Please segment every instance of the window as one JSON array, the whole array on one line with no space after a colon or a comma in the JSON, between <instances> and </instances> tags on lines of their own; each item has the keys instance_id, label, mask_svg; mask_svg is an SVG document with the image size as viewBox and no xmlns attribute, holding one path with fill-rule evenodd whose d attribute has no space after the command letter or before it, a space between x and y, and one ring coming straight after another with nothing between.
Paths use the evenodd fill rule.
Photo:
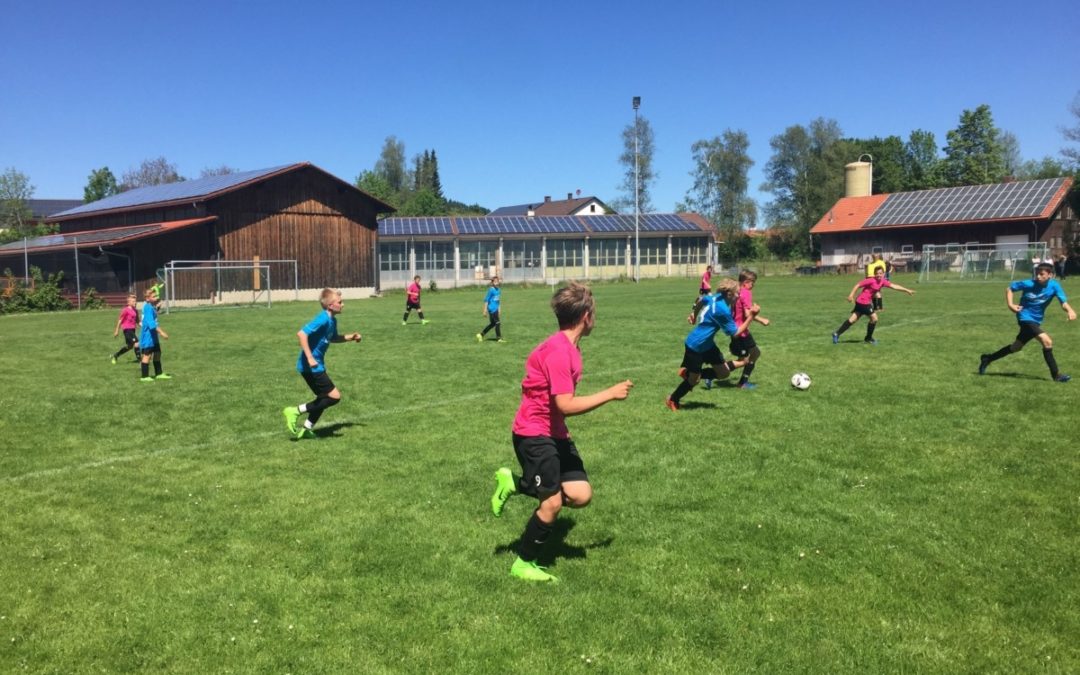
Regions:
<instances>
[{"instance_id":1,"label":"window","mask_svg":"<svg viewBox=\"0 0 1080 675\"><path fill-rule=\"evenodd\" d=\"M582 265L583 240L557 239L549 239L546 244L547 266L555 268L560 267L578 267Z\"/></svg>"},{"instance_id":2,"label":"window","mask_svg":"<svg viewBox=\"0 0 1080 675\"><path fill-rule=\"evenodd\" d=\"M640 261L641 265L655 265L666 264L667 260L667 238L647 238L649 239L639 239Z\"/></svg>"},{"instance_id":3,"label":"window","mask_svg":"<svg viewBox=\"0 0 1080 675\"><path fill-rule=\"evenodd\" d=\"M589 266L618 266L626 264L626 249L627 243L625 239L591 239L589 249Z\"/></svg>"},{"instance_id":4,"label":"window","mask_svg":"<svg viewBox=\"0 0 1080 675\"><path fill-rule=\"evenodd\" d=\"M914 245L902 245L900 252L903 255L912 255L914 252Z\"/></svg>"},{"instance_id":5,"label":"window","mask_svg":"<svg viewBox=\"0 0 1080 675\"><path fill-rule=\"evenodd\" d=\"M453 242L415 241L415 249L417 270L452 270L454 259Z\"/></svg>"},{"instance_id":6,"label":"window","mask_svg":"<svg viewBox=\"0 0 1080 675\"><path fill-rule=\"evenodd\" d=\"M407 242L379 242L379 258L381 271L407 271L409 267Z\"/></svg>"},{"instance_id":7,"label":"window","mask_svg":"<svg viewBox=\"0 0 1080 675\"><path fill-rule=\"evenodd\" d=\"M874 246L871 250L872 255L873 254L883 254L885 249L881 246Z\"/></svg>"},{"instance_id":8,"label":"window","mask_svg":"<svg viewBox=\"0 0 1080 675\"><path fill-rule=\"evenodd\" d=\"M487 267L496 265L496 255L498 247L498 241L469 241L460 243L460 269L472 270L478 265Z\"/></svg>"},{"instance_id":9,"label":"window","mask_svg":"<svg viewBox=\"0 0 1080 675\"><path fill-rule=\"evenodd\" d=\"M672 242L672 255L674 264L700 264L705 263L708 251L708 239L701 237L691 237L687 238L674 238Z\"/></svg>"},{"instance_id":10,"label":"window","mask_svg":"<svg viewBox=\"0 0 1080 675\"><path fill-rule=\"evenodd\" d=\"M525 240L523 241L504 241L503 248L503 269L528 268L540 268L541 240Z\"/></svg>"}]
</instances>

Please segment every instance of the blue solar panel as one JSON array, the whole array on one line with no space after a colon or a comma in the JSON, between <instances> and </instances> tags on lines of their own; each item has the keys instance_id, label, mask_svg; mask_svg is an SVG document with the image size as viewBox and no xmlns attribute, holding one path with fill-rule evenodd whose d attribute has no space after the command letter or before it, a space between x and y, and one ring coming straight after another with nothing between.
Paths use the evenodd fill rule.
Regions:
<instances>
[{"instance_id":1,"label":"blue solar panel","mask_svg":"<svg viewBox=\"0 0 1080 675\"><path fill-rule=\"evenodd\" d=\"M265 169L219 175L167 184L143 187L134 189L55 214L56 217L86 214L106 210L124 208L183 199L193 199L203 197L282 170L295 165L284 165Z\"/></svg>"},{"instance_id":2,"label":"blue solar panel","mask_svg":"<svg viewBox=\"0 0 1080 675\"><path fill-rule=\"evenodd\" d=\"M608 214L592 216L473 216L452 218L460 235L488 237L526 235L609 233L633 233L635 225L633 215ZM450 218L392 217L379 221L379 232L383 237L396 237L439 235L449 236L453 234ZM674 232L699 231L699 227L675 214L642 214L639 219L639 230L643 232Z\"/></svg>"},{"instance_id":3,"label":"blue solar panel","mask_svg":"<svg viewBox=\"0 0 1080 675\"><path fill-rule=\"evenodd\" d=\"M866 222L865 227L988 220L1022 219L1039 217L1063 185L1064 178L1051 179L917 191L890 195Z\"/></svg>"},{"instance_id":4,"label":"blue solar panel","mask_svg":"<svg viewBox=\"0 0 1080 675\"><path fill-rule=\"evenodd\" d=\"M390 217L379 221L378 227L381 236L453 236L453 231L450 218L446 217Z\"/></svg>"},{"instance_id":5,"label":"blue solar panel","mask_svg":"<svg viewBox=\"0 0 1080 675\"><path fill-rule=\"evenodd\" d=\"M96 231L89 231L78 233L48 235L29 239L26 243L26 249L66 246L103 244L107 242L116 242L136 236L143 235L157 231L165 226L161 223L150 224ZM21 252L24 246L22 241L17 241L0 246L0 253L12 251Z\"/></svg>"}]
</instances>

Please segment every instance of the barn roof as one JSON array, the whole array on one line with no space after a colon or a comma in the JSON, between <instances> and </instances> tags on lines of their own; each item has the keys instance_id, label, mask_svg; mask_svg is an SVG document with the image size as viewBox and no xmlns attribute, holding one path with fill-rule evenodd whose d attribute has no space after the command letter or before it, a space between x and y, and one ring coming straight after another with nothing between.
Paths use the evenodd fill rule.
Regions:
<instances>
[{"instance_id":1,"label":"barn roof","mask_svg":"<svg viewBox=\"0 0 1080 675\"><path fill-rule=\"evenodd\" d=\"M634 233L634 215L607 214L582 216L495 216L397 217L385 218L379 222L380 237L427 237L531 235L560 235L623 234ZM680 214L640 214L639 231L646 234L703 233L712 234L716 230L699 214L684 213Z\"/></svg>"},{"instance_id":2,"label":"barn roof","mask_svg":"<svg viewBox=\"0 0 1080 675\"><path fill-rule=\"evenodd\" d=\"M30 199L26 201L27 206L31 211L34 218L39 219L44 219L62 211L74 208L84 204L83 200L77 199Z\"/></svg>"},{"instance_id":3,"label":"barn roof","mask_svg":"<svg viewBox=\"0 0 1080 675\"><path fill-rule=\"evenodd\" d=\"M899 227L928 226L1020 220L1047 220L1058 210L1074 180L1069 177L1058 178L875 195L841 198L810 230L815 234L859 231L863 230Z\"/></svg>"},{"instance_id":4,"label":"barn roof","mask_svg":"<svg viewBox=\"0 0 1080 675\"><path fill-rule=\"evenodd\" d=\"M201 218L159 222L138 225L41 236L26 240L25 245L22 240L0 245L0 257L7 256L46 252L53 250L79 248L77 249L111 246L215 221L218 216L208 216Z\"/></svg>"},{"instance_id":5,"label":"barn roof","mask_svg":"<svg viewBox=\"0 0 1080 675\"><path fill-rule=\"evenodd\" d=\"M587 196L578 198L569 198L565 200L552 200L548 197L543 201L524 204L500 207L490 212L488 216L513 216L517 215L524 216L531 210L536 215L552 216L569 215L593 201L597 202L607 211L614 211L601 200L593 196Z\"/></svg>"},{"instance_id":6,"label":"barn roof","mask_svg":"<svg viewBox=\"0 0 1080 675\"><path fill-rule=\"evenodd\" d=\"M134 189L55 214L49 220L54 222L107 213L205 201L279 175L307 167L312 168L340 183L360 192L358 188L307 162L208 177ZM392 207L369 195L363 193L388 211L394 211Z\"/></svg>"}]
</instances>

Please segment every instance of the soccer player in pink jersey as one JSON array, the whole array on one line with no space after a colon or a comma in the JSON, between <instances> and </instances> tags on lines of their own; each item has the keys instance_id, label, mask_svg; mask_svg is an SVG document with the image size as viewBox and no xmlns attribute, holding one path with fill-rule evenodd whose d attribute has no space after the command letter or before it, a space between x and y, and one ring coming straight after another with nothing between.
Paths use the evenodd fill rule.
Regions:
<instances>
[{"instance_id":1,"label":"soccer player in pink jersey","mask_svg":"<svg viewBox=\"0 0 1080 675\"><path fill-rule=\"evenodd\" d=\"M508 499L519 492L535 497L540 503L529 519L519 543L518 556L511 567L510 574L523 580L553 582L558 580L536 563L563 505L580 509L588 505L592 496L592 489L582 460L565 424L565 417L583 414L614 400L625 400L633 384L629 379L594 394L579 397L574 390L582 375L582 363L578 345L581 338L590 334L595 324L595 304L590 288L573 282L555 293L551 304L559 324L559 330L535 348L527 358L520 405L512 426L512 437L515 453L522 469L522 476L516 480L509 467L500 468L495 474L496 488L491 500L493 515L500 516Z\"/></svg>"},{"instance_id":2,"label":"soccer player in pink jersey","mask_svg":"<svg viewBox=\"0 0 1080 675\"><path fill-rule=\"evenodd\" d=\"M733 336L729 345L729 350L732 355L745 362L740 379L737 386L744 389L752 389L757 386L749 382L750 377L761 354L755 341L748 328ZM733 317L736 325L743 325L749 317L764 326L769 326L769 320L751 311L755 306L752 295L752 290L756 284L757 274L751 270L742 270L739 275L739 292L734 306Z\"/></svg>"},{"instance_id":3,"label":"soccer player in pink jersey","mask_svg":"<svg viewBox=\"0 0 1080 675\"><path fill-rule=\"evenodd\" d=\"M140 358L139 340L136 334L136 329L139 323L137 307L137 298L133 293L127 296L127 304L120 312L114 331L113 338L117 337L120 331L123 330L125 346L111 356L111 363L115 365L119 357L128 351L134 349L136 360Z\"/></svg>"},{"instance_id":4,"label":"soccer player in pink jersey","mask_svg":"<svg viewBox=\"0 0 1080 675\"><path fill-rule=\"evenodd\" d=\"M403 316L402 325L406 325L409 316L412 310L416 310L423 326L430 322L424 318L424 314L420 303L421 287L420 282L421 278L420 275L416 275L406 289L407 299L406 308Z\"/></svg>"},{"instance_id":5,"label":"soccer player in pink jersey","mask_svg":"<svg viewBox=\"0 0 1080 675\"><path fill-rule=\"evenodd\" d=\"M708 294L711 293L711 279L713 271L713 265L707 265L706 269L701 278L699 286L699 298Z\"/></svg>"},{"instance_id":6,"label":"soccer player in pink jersey","mask_svg":"<svg viewBox=\"0 0 1080 675\"><path fill-rule=\"evenodd\" d=\"M873 335L878 320L878 316L873 306L873 296L883 288L891 288L912 295L916 292L885 279L885 268L881 267L875 270L874 277L861 280L853 288L847 298L848 302L855 302L854 307L849 317L832 335L832 343L837 345L840 336L863 316L868 316L869 322L864 340L867 344L876 344L877 342ZM855 297L857 290L859 295Z\"/></svg>"}]
</instances>

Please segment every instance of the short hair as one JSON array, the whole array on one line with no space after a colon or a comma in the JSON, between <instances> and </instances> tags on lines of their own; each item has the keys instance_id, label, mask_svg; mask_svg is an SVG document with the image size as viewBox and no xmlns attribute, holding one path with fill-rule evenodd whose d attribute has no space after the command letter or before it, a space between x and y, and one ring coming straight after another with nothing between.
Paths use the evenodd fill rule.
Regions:
<instances>
[{"instance_id":1,"label":"short hair","mask_svg":"<svg viewBox=\"0 0 1080 675\"><path fill-rule=\"evenodd\" d=\"M326 307L332 300L332 298L341 296L341 291L327 287L322 290L320 294L320 302L323 307Z\"/></svg>"},{"instance_id":2,"label":"short hair","mask_svg":"<svg viewBox=\"0 0 1080 675\"><path fill-rule=\"evenodd\" d=\"M753 270L745 269L740 271L738 278L738 282L741 284L747 281L756 281L758 275Z\"/></svg>"},{"instance_id":3,"label":"short hair","mask_svg":"<svg viewBox=\"0 0 1080 675\"><path fill-rule=\"evenodd\" d=\"M144 298L148 300L154 297L157 297L158 295L156 288L152 286L152 287L145 289L144 294Z\"/></svg>"},{"instance_id":4,"label":"short hair","mask_svg":"<svg viewBox=\"0 0 1080 675\"><path fill-rule=\"evenodd\" d=\"M559 329L567 329L572 328L580 323L586 315L593 313L595 309L595 304L591 289L587 286L573 281L556 291L551 301L551 306L559 324Z\"/></svg>"},{"instance_id":5,"label":"short hair","mask_svg":"<svg viewBox=\"0 0 1080 675\"><path fill-rule=\"evenodd\" d=\"M1045 262L1041 262L1034 267L1036 272L1045 270L1051 274L1055 273L1053 264Z\"/></svg>"},{"instance_id":6,"label":"short hair","mask_svg":"<svg viewBox=\"0 0 1080 675\"><path fill-rule=\"evenodd\" d=\"M414 281L417 281L421 279L421 276L419 275L415 275L413 278Z\"/></svg>"}]
</instances>

